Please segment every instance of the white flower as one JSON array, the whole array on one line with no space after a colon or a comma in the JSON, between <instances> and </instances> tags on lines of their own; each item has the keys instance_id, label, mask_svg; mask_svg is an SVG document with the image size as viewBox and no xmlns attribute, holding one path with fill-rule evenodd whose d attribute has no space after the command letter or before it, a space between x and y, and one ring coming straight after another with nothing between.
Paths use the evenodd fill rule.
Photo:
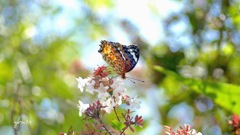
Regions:
<instances>
[{"instance_id":1,"label":"white flower","mask_svg":"<svg viewBox=\"0 0 240 135\"><path fill-rule=\"evenodd\" d=\"M105 86L101 83L99 88L97 90L98 94L98 98L104 100L108 97L111 95L107 92L107 90L109 87L108 86L104 87Z\"/></svg>"},{"instance_id":2,"label":"white flower","mask_svg":"<svg viewBox=\"0 0 240 135\"><path fill-rule=\"evenodd\" d=\"M112 89L113 87L113 95L116 97L118 97L120 93L122 95L124 95L122 94L128 90L124 87L124 84L122 78L117 78L113 80L115 81L114 82L111 86Z\"/></svg>"},{"instance_id":3,"label":"white flower","mask_svg":"<svg viewBox=\"0 0 240 135\"><path fill-rule=\"evenodd\" d=\"M176 131L173 131L171 125L170 127L168 126L164 126L164 132L169 135L174 135L172 134L177 135L182 135L182 132L184 132L184 134L187 133L187 135L202 135L202 133L201 132L197 132L195 129L191 129L191 126L188 124L184 124L185 128L185 129L180 126Z\"/></svg>"},{"instance_id":4,"label":"white flower","mask_svg":"<svg viewBox=\"0 0 240 135\"><path fill-rule=\"evenodd\" d=\"M108 113L110 113L117 104L114 99L113 97L110 98L106 100L108 101L102 102L101 102L103 106L107 106L106 107L102 109L104 110Z\"/></svg>"},{"instance_id":5,"label":"white flower","mask_svg":"<svg viewBox=\"0 0 240 135\"><path fill-rule=\"evenodd\" d=\"M121 77L119 77L112 79L106 78L108 77L103 78L99 78L89 77L85 79L83 79L81 77L77 78L76 78L78 82L78 87L82 93L85 87L86 89L85 91L91 94L94 94L96 91L98 94L98 99L103 106L107 106L106 107L101 109L104 110L108 113L110 113L117 105L121 105L122 104L122 100L126 100L132 108L140 108L140 103L141 103L137 97L131 98L124 93L128 90L124 87L124 83ZM88 104L83 104L82 101L79 101L79 106L78 104L79 110L79 115L82 116L82 115L90 105ZM113 80L113 84L112 82Z\"/></svg>"},{"instance_id":6,"label":"white flower","mask_svg":"<svg viewBox=\"0 0 240 135\"><path fill-rule=\"evenodd\" d=\"M114 102L115 100L116 104L121 105L122 103L123 96L121 95L116 97L115 96Z\"/></svg>"},{"instance_id":7,"label":"white flower","mask_svg":"<svg viewBox=\"0 0 240 135\"><path fill-rule=\"evenodd\" d=\"M188 134L191 135L202 135L202 133L201 132L197 132L195 129L191 129L191 126L188 124L184 124L184 125L186 129Z\"/></svg>"},{"instance_id":8,"label":"white flower","mask_svg":"<svg viewBox=\"0 0 240 135\"><path fill-rule=\"evenodd\" d=\"M92 80L87 83L86 84L86 91L90 93L90 94L94 94L94 91L96 91L94 87L95 83L95 82L96 81Z\"/></svg>"},{"instance_id":9,"label":"white flower","mask_svg":"<svg viewBox=\"0 0 240 135\"><path fill-rule=\"evenodd\" d=\"M126 98L126 100L129 104L131 108L135 108L140 109L140 106L141 102L137 97L136 95L134 98Z\"/></svg>"},{"instance_id":10,"label":"white flower","mask_svg":"<svg viewBox=\"0 0 240 135\"><path fill-rule=\"evenodd\" d=\"M188 133L191 135L202 135L202 133L201 132L197 132L195 129L191 129Z\"/></svg>"},{"instance_id":11,"label":"white flower","mask_svg":"<svg viewBox=\"0 0 240 135\"><path fill-rule=\"evenodd\" d=\"M195 135L203 135L201 134L203 133L199 132Z\"/></svg>"},{"instance_id":12,"label":"white flower","mask_svg":"<svg viewBox=\"0 0 240 135\"><path fill-rule=\"evenodd\" d=\"M82 93L84 88L84 87L90 79L90 78L83 79L80 77L78 78L76 78L76 79L78 83L78 88L79 88Z\"/></svg>"},{"instance_id":13,"label":"white flower","mask_svg":"<svg viewBox=\"0 0 240 135\"><path fill-rule=\"evenodd\" d=\"M83 104L83 102L79 100L79 106L78 104L79 112L79 116L82 116L82 113L86 112L85 111L89 106L89 104Z\"/></svg>"}]
</instances>

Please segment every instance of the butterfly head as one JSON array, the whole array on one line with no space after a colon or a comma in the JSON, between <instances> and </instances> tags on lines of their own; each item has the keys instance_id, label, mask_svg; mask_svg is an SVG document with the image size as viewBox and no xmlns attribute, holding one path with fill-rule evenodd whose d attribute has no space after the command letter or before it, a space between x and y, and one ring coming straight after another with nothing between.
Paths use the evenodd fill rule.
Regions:
<instances>
[{"instance_id":1,"label":"butterfly head","mask_svg":"<svg viewBox=\"0 0 240 135\"><path fill-rule=\"evenodd\" d=\"M102 40L100 46L99 44L100 48L98 51L98 52L102 54L102 55L111 53L112 50L110 49L112 49L111 46L108 41L104 40Z\"/></svg>"}]
</instances>

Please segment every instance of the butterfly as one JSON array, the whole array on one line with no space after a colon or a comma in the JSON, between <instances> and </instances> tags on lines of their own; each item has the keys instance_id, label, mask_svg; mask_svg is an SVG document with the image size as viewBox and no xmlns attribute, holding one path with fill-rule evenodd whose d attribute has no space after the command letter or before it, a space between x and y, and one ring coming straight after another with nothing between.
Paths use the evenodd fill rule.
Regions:
<instances>
[{"instance_id":1,"label":"butterfly","mask_svg":"<svg viewBox=\"0 0 240 135\"><path fill-rule=\"evenodd\" d=\"M125 74L133 69L136 65L139 59L139 50L138 46L134 45L128 45L130 46L123 45L117 42L111 42L104 40L102 40L100 46L99 44L100 48L98 51L101 55L102 53L102 58L110 65L117 74L121 75L121 76L124 80L126 77L126 75Z\"/></svg>"}]
</instances>

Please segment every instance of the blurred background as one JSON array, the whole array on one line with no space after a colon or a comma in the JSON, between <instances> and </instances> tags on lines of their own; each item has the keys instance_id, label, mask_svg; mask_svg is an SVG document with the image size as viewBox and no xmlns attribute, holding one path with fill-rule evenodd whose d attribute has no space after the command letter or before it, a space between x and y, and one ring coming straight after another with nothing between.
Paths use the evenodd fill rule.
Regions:
<instances>
[{"instance_id":1,"label":"blurred background","mask_svg":"<svg viewBox=\"0 0 240 135\"><path fill-rule=\"evenodd\" d=\"M162 133L163 125L177 127L184 124L191 124L193 128L207 135L231 135L231 129L227 121L233 113L240 115L240 52L240 2L236 0L127 0L103 0L99 1L89 0L1 0L0 4L0 127L0 134L8 135L17 134L53 135L62 132L67 132L70 127L79 134L84 126L84 122L80 116L77 107L78 101L88 97L77 89L77 83L75 78L80 77L84 78L90 75L96 67L105 63L97 51L101 40L117 42L127 45L134 44L138 45L140 49L140 60L135 68L126 75L146 82L144 83L138 82L134 84L126 78L125 82L130 96L138 95L142 102L141 107L136 113L143 116L144 122L144 128L137 128L135 132L127 131L127 134L150 134L154 135ZM24 121L14 129L14 122Z\"/></svg>"}]
</instances>

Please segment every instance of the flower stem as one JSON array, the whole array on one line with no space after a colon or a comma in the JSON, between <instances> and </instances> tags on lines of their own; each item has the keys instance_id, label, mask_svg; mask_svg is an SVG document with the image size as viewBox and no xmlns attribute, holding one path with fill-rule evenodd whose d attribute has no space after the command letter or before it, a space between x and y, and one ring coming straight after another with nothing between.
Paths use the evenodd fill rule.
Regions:
<instances>
[{"instance_id":1,"label":"flower stem","mask_svg":"<svg viewBox=\"0 0 240 135\"><path fill-rule=\"evenodd\" d=\"M100 123L103 124L103 128L106 130L109 135L112 135L110 132L105 126L101 119L99 119Z\"/></svg>"},{"instance_id":2,"label":"flower stem","mask_svg":"<svg viewBox=\"0 0 240 135\"><path fill-rule=\"evenodd\" d=\"M124 128L120 134L121 135L124 133L127 128Z\"/></svg>"},{"instance_id":3,"label":"flower stem","mask_svg":"<svg viewBox=\"0 0 240 135\"><path fill-rule=\"evenodd\" d=\"M116 107L114 107L114 111L119 122L120 122L120 120L116 111Z\"/></svg>"}]
</instances>

